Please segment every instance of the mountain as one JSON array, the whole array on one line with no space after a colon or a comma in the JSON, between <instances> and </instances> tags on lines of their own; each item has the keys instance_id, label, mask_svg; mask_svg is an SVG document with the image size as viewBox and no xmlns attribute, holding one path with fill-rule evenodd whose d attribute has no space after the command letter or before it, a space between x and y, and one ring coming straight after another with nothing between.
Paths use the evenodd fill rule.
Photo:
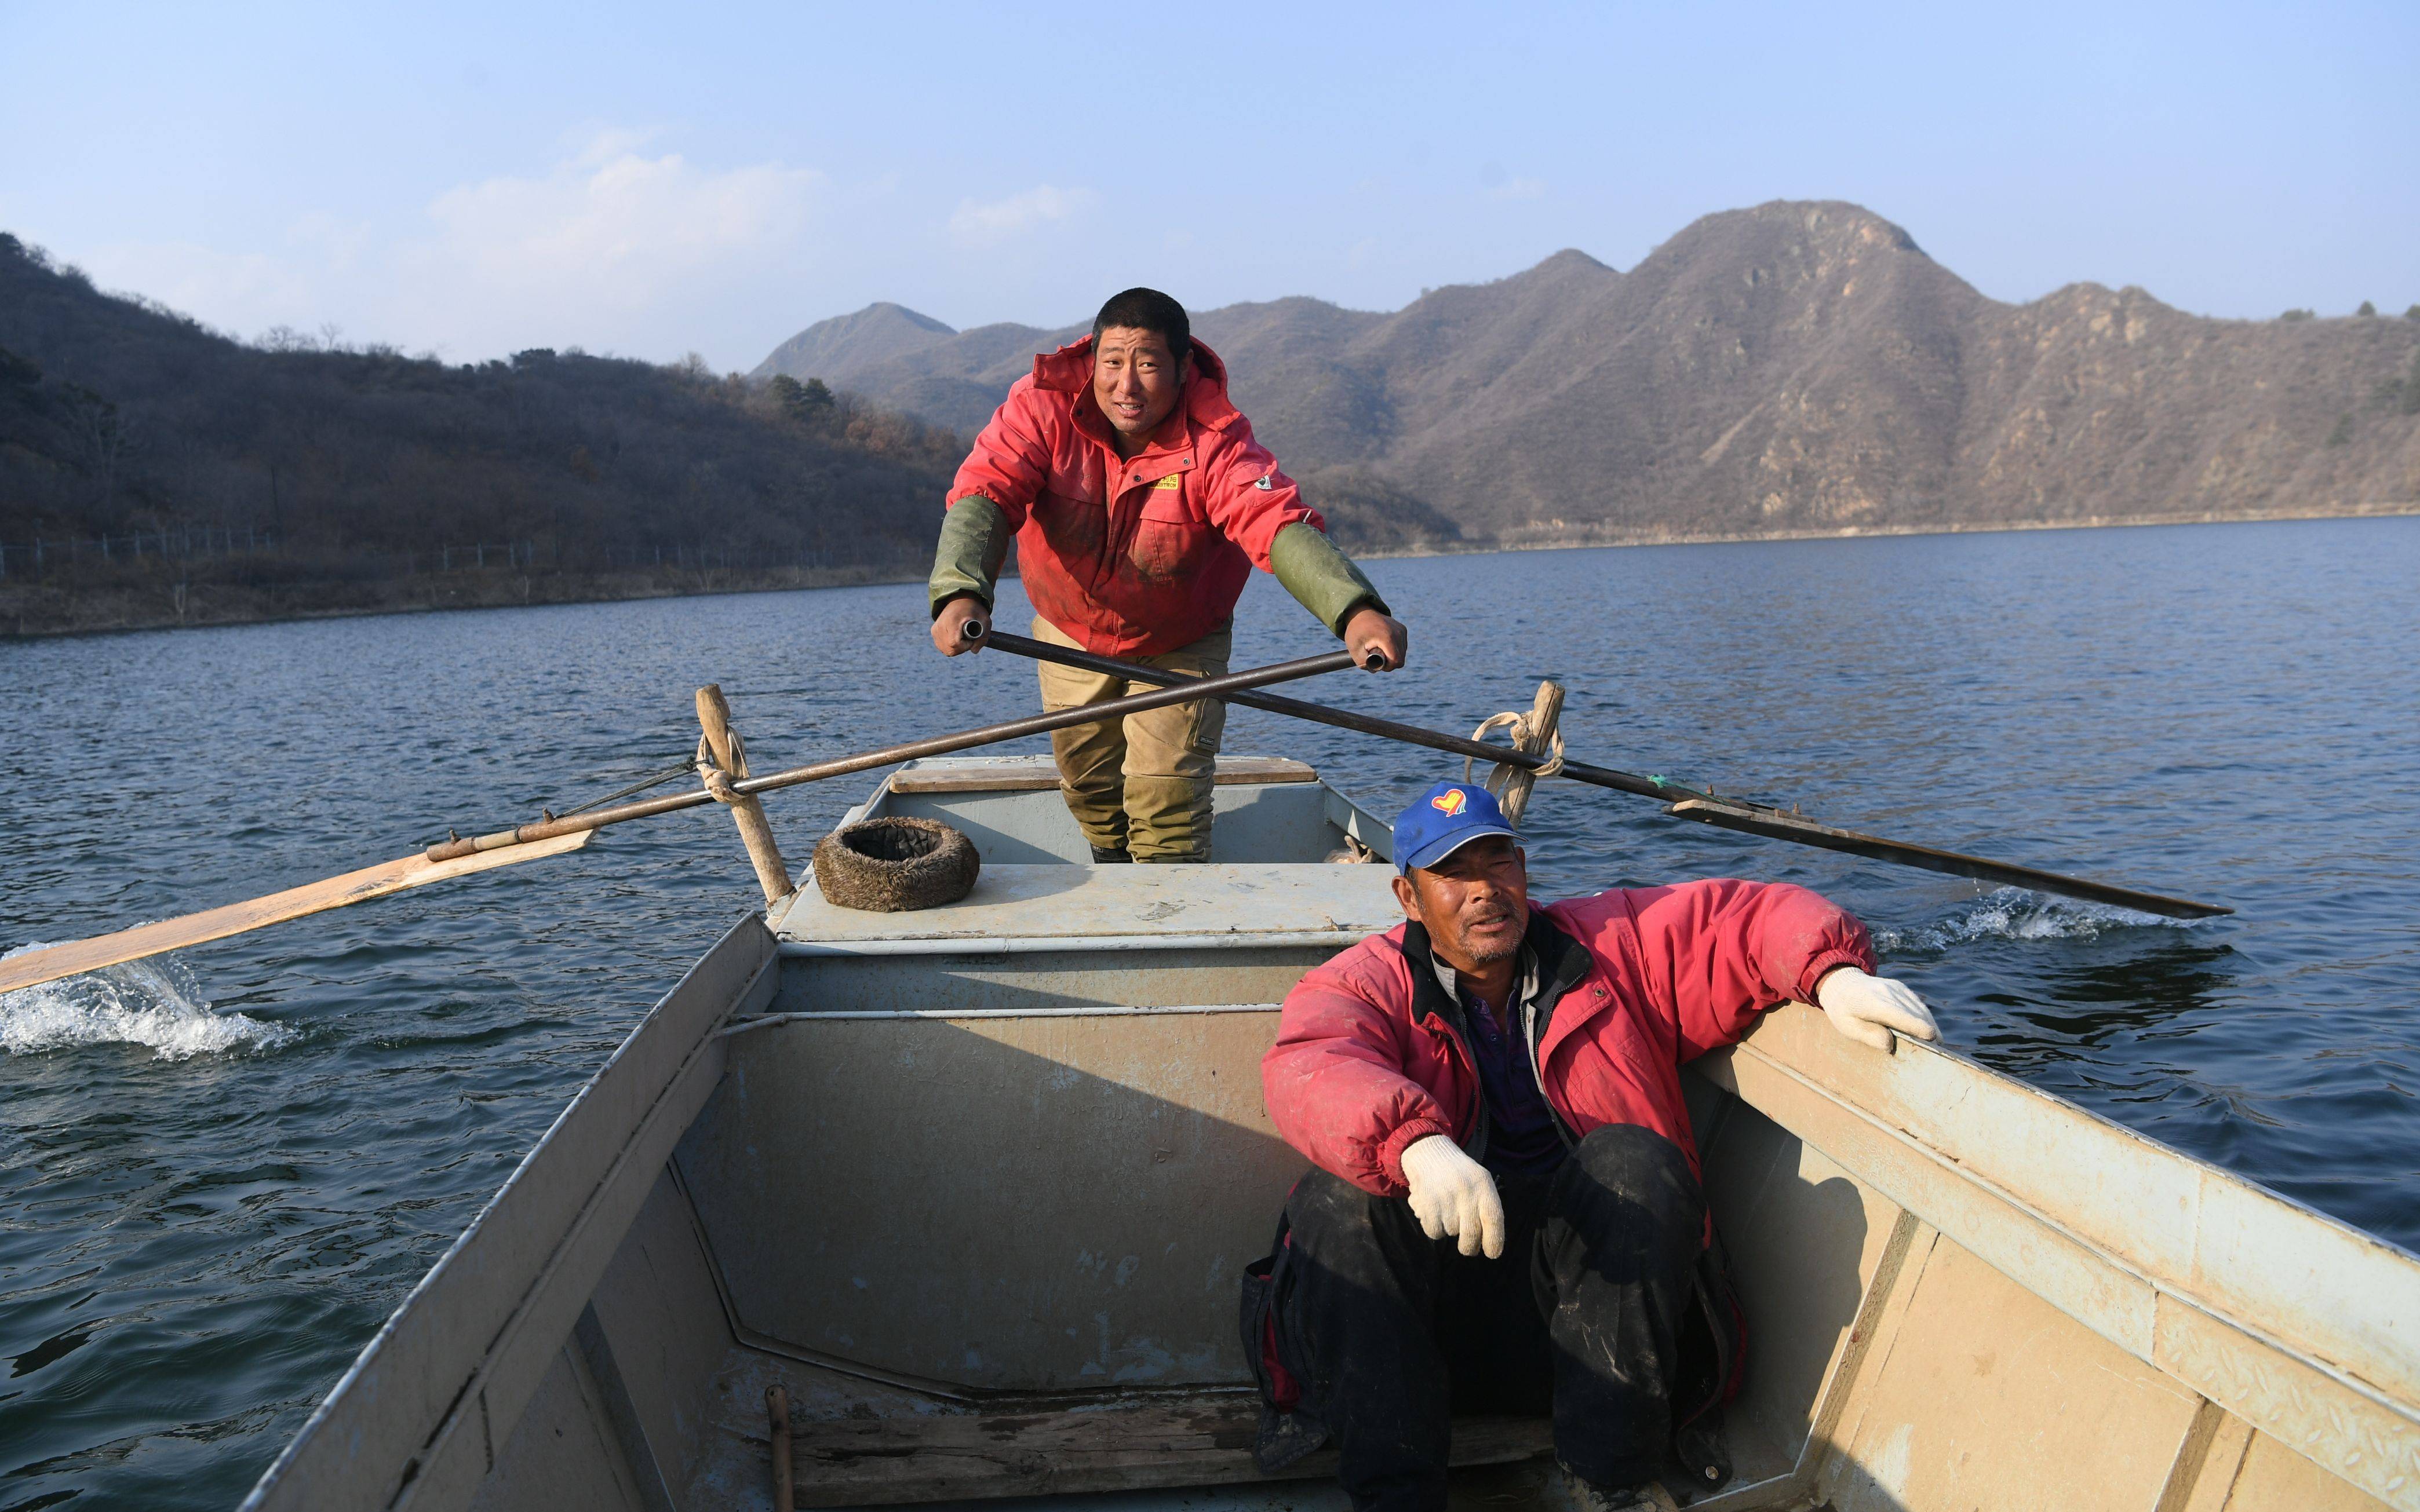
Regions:
<instances>
[{"instance_id":1,"label":"mountain","mask_svg":"<svg viewBox=\"0 0 2420 1512\"><path fill-rule=\"evenodd\" d=\"M873 304L854 314L819 322L777 347L750 377L762 380L783 372L800 378L845 369L853 371L928 347L958 333L952 327L887 301Z\"/></svg>"},{"instance_id":2,"label":"mountain","mask_svg":"<svg viewBox=\"0 0 2420 1512\"><path fill-rule=\"evenodd\" d=\"M1367 546L1552 542L1958 528L2118 519L2226 517L2420 508L2420 321L2384 317L2224 321L2180 313L2142 291L2077 284L2024 305L1989 300L1928 255L1903 229L1853 204L1778 202L1701 218L1624 273L1572 250L1496 284L1438 288L1394 314L1360 313L1306 298L1198 313L1195 331L1228 361L1236 403L1344 535ZM815 333L873 313L802 332L758 371L818 377L967 434L977 428L1032 357L1082 332L999 325L954 334L917 326L915 337L812 369L797 358L840 346Z\"/></svg>"},{"instance_id":3,"label":"mountain","mask_svg":"<svg viewBox=\"0 0 2420 1512\"><path fill-rule=\"evenodd\" d=\"M928 567L939 502L964 445L955 436L859 398L782 393L702 370L534 349L504 362L452 365L380 348L340 350L286 333L267 348L237 343L162 307L97 292L79 272L0 234L0 630L38 631L392 608L594 598L921 575ZM869 312L822 348L841 354L873 349L922 317Z\"/></svg>"}]
</instances>

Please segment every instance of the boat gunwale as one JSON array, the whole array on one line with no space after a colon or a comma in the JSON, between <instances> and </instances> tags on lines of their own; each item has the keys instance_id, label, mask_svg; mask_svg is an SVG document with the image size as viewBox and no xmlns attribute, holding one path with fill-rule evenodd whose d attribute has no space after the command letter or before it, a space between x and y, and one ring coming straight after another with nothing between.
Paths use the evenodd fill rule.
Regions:
<instances>
[{"instance_id":1,"label":"boat gunwale","mask_svg":"<svg viewBox=\"0 0 2420 1512\"><path fill-rule=\"evenodd\" d=\"M923 1020L970 1021L1054 1018L1125 1017L1248 1012L1277 1013L1283 1008L1280 1002L1249 1002L1166 1005L1131 1005L1095 1004L1061 1007L949 1010L843 1010L766 1012L726 1025L718 1032L726 1038L769 1026L839 1021Z\"/></svg>"},{"instance_id":2,"label":"boat gunwale","mask_svg":"<svg viewBox=\"0 0 2420 1512\"><path fill-rule=\"evenodd\" d=\"M2349 1326L2314 1330L2333 1339L2294 1338L2279 1315L2303 1310L2256 1286L2231 1299L2214 1296L2124 1241L2144 1231L2119 1223L2115 1236L2101 1235L2038 1177L2052 1165L2038 1139L2009 1139L2010 1123L2041 1121L2123 1153L2090 1168L2180 1172L2191 1177L2197 1224L2203 1198L2214 1190L2252 1212L2308 1224L2304 1242L2335 1250L2335 1269L2381 1264L2400 1268L2405 1321L2420 1319L2420 1257L2247 1179L1941 1045L1902 1041L1887 1057L1852 1044L1803 1005L1788 1004L1765 1015L1745 1040L1690 1063L1701 1074L2081 1326L2388 1504L2420 1512L2420 1390L2397 1381L2395 1368ZM1890 1116L1905 1084L1947 1072L1959 1085L1928 1101L1958 1112L1922 1129ZM1843 1116L1884 1142L1879 1152L1850 1149L1861 1130L1840 1126ZM1793 1103L1792 1089L1838 1112L1830 1119ZM1984 1200L1980 1209L1957 1198L1962 1186ZM2363 1288L2336 1285L2324 1292L2338 1299ZM1947 1134L1963 1134L1969 1149L1944 1146ZM2011 1097L2031 1119L2008 1118Z\"/></svg>"},{"instance_id":3,"label":"boat gunwale","mask_svg":"<svg viewBox=\"0 0 2420 1512\"><path fill-rule=\"evenodd\" d=\"M461 1468L461 1432L475 1417L484 1477L537 1386L543 1365L511 1384L520 1398L500 1425L489 1398L502 1368L529 1353L550 1362L572 1335L568 1319L560 1336L533 1347L524 1325L564 1282L563 1265L608 1198L626 1198L632 1213L670 1160L671 1146L697 1117L693 1107L653 1165L634 1170L629 1156L688 1081L704 1069L717 1072L698 1092L699 1108L719 1082L723 1043L717 1030L753 998L772 999L780 964L758 914L736 922L653 1004L568 1102L442 1256L419 1278L250 1489L238 1510L408 1507ZM477 1296L486 1265L501 1260L525 1274L494 1323L468 1349L435 1336L449 1319L429 1313L434 1306ZM756 937L744 979L726 993L707 993L708 1021L675 1043L645 1043L690 1004L680 1000L745 943L752 929ZM603 1151L579 1163L594 1169L555 1228L534 1236L506 1231L564 1196L540 1181L544 1163L578 1157L570 1147L575 1134ZM382 1415L396 1386L406 1397L425 1396L431 1378L458 1384L441 1405L430 1396L407 1432ZM584 1131L578 1124L609 1116L608 1098L627 1093L636 1104L618 1122ZM365 1442L399 1451L396 1464L362 1470ZM613 1251L583 1257L600 1275ZM584 1304L597 1278L590 1275L578 1299ZM411 1348L427 1359L392 1358ZM629 1076L644 1076L644 1086L620 1087ZM346 1424L348 1412L368 1417Z\"/></svg>"},{"instance_id":4,"label":"boat gunwale","mask_svg":"<svg viewBox=\"0 0 2420 1512\"><path fill-rule=\"evenodd\" d=\"M780 940L776 949L784 959L1017 955L1045 953L1117 954L1146 951L1246 948L1286 949L1353 945L1369 936L1351 927L1319 930L1195 932L1182 934L1108 931L1087 935L935 935L849 941Z\"/></svg>"}]
</instances>

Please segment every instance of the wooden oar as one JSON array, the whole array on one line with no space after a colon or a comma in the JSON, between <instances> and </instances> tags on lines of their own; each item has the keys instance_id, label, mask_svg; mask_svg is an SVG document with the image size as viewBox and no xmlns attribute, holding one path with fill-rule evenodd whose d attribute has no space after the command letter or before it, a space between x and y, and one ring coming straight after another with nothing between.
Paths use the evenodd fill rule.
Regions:
<instances>
[{"instance_id":1,"label":"wooden oar","mask_svg":"<svg viewBox=\"0 0 2420 1512\"><path fill-rule=\"evenodd\" d=\"M714 794L702 789L539 821L493 834L442 842L423 853L261 898L92 938L27 950L0 962L0 991L10 991L206 942L440 880L579 849L600 827L715 803ZM743 795L771 791L905 762L1209 698L1230 697L1258 687L1354 667L1351 654L1341 651L896 746L732 782L732 790Z\"/></svg>"},{"instance_id":2,"label":"wooden oar","mask_svg":"<svg viewBox=\"0 0 2420 1512\"><path fill-rule=\"evenodd\" d=\"M14 990L252 931L271 924L360 903L411 887L580 849L591 839L589 831L511 848L502 848L435 863L420 853L259 898L92 938L25 951L0 961L0 992Z\"/></svg>"},{"instance_id":3,"label":"wooden oar","mask_svg":"<svg viewBox=\"0 0 2420 1512\"><path fill-rule=\"evenodd\" d=\"M1067 709L735 781L729 785L738 795L752 795L918 759L1210 698L1222 698L1266 685L1355 667L1351 653L1342 651L1207 679L1181 679L1181 686ZM716 802L712 794L700 790L556 818L551 816L510 829L467 839L458 837L427 848L427 859L439 861Z\"/></svg>"},{"instance_id":4,"label":"wooden oar","mask_svg":"<svg viewBox=\"0 0 2420 1512\"><path fill-rule=\"evenodd\" d=\"M1576 781L1668 802L1667 815L1739 831L1920 869L2092 901L2166 917L2195 918L2230 914L2229 907L2162 895L1941 849L1898 841L1823 824L1792 811L1714 795L1659 776L1644 776L1565 759L1555 774ZM1225 702L1493 763L1538 770L1552 764L1552 759L1393 721L1280 696L1248 693L1226 697ZM1185 684L1190 675L1077 651L995 630L979 639L1005 652L1134 681L1169 686Z\"/></svg>"}]
</instances>

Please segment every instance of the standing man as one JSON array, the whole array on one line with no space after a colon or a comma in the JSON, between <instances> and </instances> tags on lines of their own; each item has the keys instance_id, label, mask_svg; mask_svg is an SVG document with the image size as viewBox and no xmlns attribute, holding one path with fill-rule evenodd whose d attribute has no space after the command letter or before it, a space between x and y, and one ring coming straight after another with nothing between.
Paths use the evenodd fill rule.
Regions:
<instances>
[{"instance_id":1,"label":"standing man","mask_svg":"<svg viewBox=\"0 0 2420 1512\"><path fill-rule=\"evenodd\" d=\"M1679 1070L1688 1059L1741 1039L1761 1012L1793 998L1817 1003L1841 1033L1887 1050L1894 1031L1931 1041L1938 1030L1916 993L1878 976L1866 928L1838 906L1801 887L1718 879L1607 892L1531 909L1523 853L1495 799L1478 784L1442 782L1395 822L1396 892L1407 921L1309 972L1284 1001L1278 1041L1263 1061L1265 1103L1280 1134L1315 1165L1289 1196L1272 1349L1301 1390L1298 1405L1338 1443L1341 1479L1359 1512L1444 1512L1451 1410L1552 1413L1557 1455L1585 1512L1671 1505L1653 1486L1675 1447L1675 1427L1718 1403L1730 1370L1687 1357L1683 1328L1690 1311L1723 1323L1698 1331L1712 1355L1729 1351L1728 1308L1703 1307L1699 1288L1727 1290L1700 1269L1711 1231ZM1728 1475L1707 1435L1684 1436L1699 1489Z\"/></svg>"},{"instance_id":2,"label":"standing man","mask_svg":"<svg viewBox=\"0 0 2420 1512\"><path fill-rule=\"evenodd\" d=\"M1404 665L1408 635L1366 578L1338 548L1228 397L1222 362L1191 335L1186 310L1165 293L1135 287L1104 304L1088 337L1036 360L984 429L952 486L929 589L934 643L948 656L979 648L965 627L989 628L996 579L1014 538L1038 640L1203 676L1227 671L1233 610L1253 566L1268 571L1364 664ZM1209 858L1216 756L1223 728L1223 704L1208 700L1059 731L1051 738L1064 796L1098 862L1201 862ZM1042 663L1039 675L1045 709L1055 710L1119 698L1146 686Z\"/></svg>"}]
</instances>

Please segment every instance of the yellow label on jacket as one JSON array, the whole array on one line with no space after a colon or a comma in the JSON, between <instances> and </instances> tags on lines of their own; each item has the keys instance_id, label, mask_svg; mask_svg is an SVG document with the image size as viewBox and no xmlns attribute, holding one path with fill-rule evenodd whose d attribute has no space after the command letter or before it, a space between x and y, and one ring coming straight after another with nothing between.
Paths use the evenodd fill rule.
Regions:
<instances>
[{"instance_id":1,"label":"yellow label on jacket","mask_svg":"<svg viewBox=\"0 0 2420 1512\"><path fill-rule=\"evenodd\" d=\"M1156 481L1152 486L1154 491L1163 491L1180 489L1182 483L1182 475L1178 473L1171 473Z\"/></svg>"}]
</instances>

